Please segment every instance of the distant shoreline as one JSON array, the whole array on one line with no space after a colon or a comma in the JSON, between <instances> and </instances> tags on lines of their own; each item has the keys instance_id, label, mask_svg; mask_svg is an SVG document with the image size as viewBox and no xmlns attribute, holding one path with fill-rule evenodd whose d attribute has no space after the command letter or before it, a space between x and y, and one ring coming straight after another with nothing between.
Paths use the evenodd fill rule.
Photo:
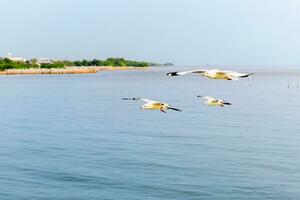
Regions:
<instances>
[{"instance_id":1,"label":"distant shoreline","mask_svg":"<svg viewBox=\"0 0 300 200\"><path fill-rule=\"evenodd\" d=\"M51 69L39 68L19 69L9 69L2 71L0 71L0 75L21 75L42 74L85 74L96 73L100 71L107 71L128 70L144 70L148 68L149 67L140 67L122 66L118 67L110 66L95 66L77 67L69 66L71 67L59 68L49 68Z\"/></svg>"}]
</instances>

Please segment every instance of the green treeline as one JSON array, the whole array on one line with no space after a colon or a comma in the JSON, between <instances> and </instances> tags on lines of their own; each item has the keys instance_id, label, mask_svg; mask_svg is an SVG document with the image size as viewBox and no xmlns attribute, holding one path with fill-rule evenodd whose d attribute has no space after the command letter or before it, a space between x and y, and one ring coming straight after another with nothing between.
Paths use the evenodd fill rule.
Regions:
<instances>
[{"instance_id":1,"label":"green treeline","mask_svg":"<svg viewBox=\"0 0 300 200\"><path fill-rule=\"evenodd\" d=\"M11 60L7 58L3 58L5 59L0 59L0 70L2 71L6 69L20 69L29 68L36 67L33 64L29 63L25 62L27 63L19 62L14 62Z\"/></svg>"},{"instance_id":2,"label":"green treeline","mask_svg":"<svg viewBox=\"0 0 300 200\"><path fill-rule=\"evenodd\" d=\"M2 71L6 69L18 69L39 68L48 68L46 69L55 68L64 68L68 66L83 66L81 67L88 66L110 66L119 67L125 66L140 67L157 66L161 66L160 64L147 62L139 61L126 60L123 58L109 58L105 60L100 60L96 59L90 60L70 61L70 60L57 61L53 61L46 63L39 63L38 59L33 59L25 61L26 62L18 61L13 61L8 58L0 58L0 70Z\"/></svg>"},{"instance_id":3,"label":"green treeline","mask_svg":"<svg viewBox=\"0 0 300 200\"><path fill-rule=\"evenodd\" d=\"M33 59L29 61L21 62L23 61L13 61L8 58L1 58L0 61L0 71L3 71L7 69L21 69L38 68L48 68L46 69L53 68L64 68L65 66L64 64L55 62L51 63L44 63L40 64L34 59Z\"/></svg>"},{"instance_id":4,"label":"green treeline","mask_svg":"<svg viewBox=\"0 0 300 200\"><path fill-rule=\"evenodd\" d=\"M127 60L123 58L109 58L105 60L94 59L92 60L70 61L60 61L63 62L67 66L113 66L117 67L122 66L143 67L154 66L159 66L159 64L155 63L145 62L141 61L137 61Z\"/></svg>"}]
</instances>

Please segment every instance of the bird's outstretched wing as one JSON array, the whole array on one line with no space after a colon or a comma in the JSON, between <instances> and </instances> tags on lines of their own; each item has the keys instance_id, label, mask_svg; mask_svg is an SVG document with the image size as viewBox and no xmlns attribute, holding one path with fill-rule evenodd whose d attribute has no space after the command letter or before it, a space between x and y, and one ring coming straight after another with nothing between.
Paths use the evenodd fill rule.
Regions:
<instances>
[{"instance_id":1,"label":"bird's outstretched wing","mask_svg":"<svg viewBox=\"0 0 300 200\"><path fill-rule=\"evenodd\" d=\"M132 98L122 98L122 100L140 100L146 103L158 103L160 102L148 99L136 97Z\"/></svg>"},{"instance_id":2,"label":"bird's outstretched wing","mask_svg":"<svg viewBox=\"0 0 300 200\"><path fill-rule=\"evenodd\" d=\"M253 75L253 73L241 73L233 71L224 71L229 77L236 78L245 78L249 76Z\"/></svg>"},{"instance_id":3,"label":"bird's outstretched wing","mask_svg":"<svg viewBox=\"0 0 300 200\"><path fill-rule=\"evenodd\" d=\"M196 70L184 71L174 72L170 72L165 75L169 76L179 76L188 74L193 73L204 73L208 70L203 69L201 70Z\"/></svg>"},{"instance_id":4,"label":"bird's outstretched wing","mask_svg":"<svg viewBox=\"0 0 300 200\"><path fill-rule=\"evenodd\" d=\"M217 101L217 99L213 97L207 96L206 96L202 97L202 98L208 101Z\"/></svg>"}]
</instances>

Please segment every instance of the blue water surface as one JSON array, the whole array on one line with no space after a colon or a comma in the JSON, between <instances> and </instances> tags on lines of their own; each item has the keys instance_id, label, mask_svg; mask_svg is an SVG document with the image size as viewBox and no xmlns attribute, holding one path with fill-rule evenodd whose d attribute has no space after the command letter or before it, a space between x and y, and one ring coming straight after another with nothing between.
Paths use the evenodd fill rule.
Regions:
<instances>
[{"instance_id":1,"label":"blue water surface","mask_svg":"<svg viewBox=\"0 0 300 200\"><path fill-rule=\"evenodd\" d=\"M263 199L300 199L300 87L300 73L292 71L283 73L269 69L256 71L255 77L236 81L211 80L197 75L190 75L178 77L167 77L166 72L176 70L171 68L154 68L149 70L135 71L116 71L82 75L43 75L21 76L0 76L0 116L0 200L14 200L18 199L39 200L91 200L95 199L116 200L154 200L158 199L169 200ZM141 97L164 101L184 112L169 111L165 114L159 111L140 110L142 102L122 101L121 97ZM205 107L196 95L207 95L223 98L234 105L223 107Z\"/></svg>"}]
</instances>

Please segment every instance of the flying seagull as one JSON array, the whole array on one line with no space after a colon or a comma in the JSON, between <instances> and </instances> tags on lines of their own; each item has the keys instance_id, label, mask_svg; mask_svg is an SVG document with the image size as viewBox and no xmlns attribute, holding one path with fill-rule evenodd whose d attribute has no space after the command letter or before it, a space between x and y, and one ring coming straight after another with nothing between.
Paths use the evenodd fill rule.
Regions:
<instances>
[{"instance_id":1,"label":"flying seagull","mask_svg":"<svg viewBox=\"0 0 300 200\"><path fill-rule=\"evenodd\" d=\"M231 105L231 103L227 102L226 101L221 99L217 99L213 97L206 96L202 96L198 95L197 97L199 98L203 98L205 101L204 100L204 105L213 106L219 106L224 107L224 105Z\"/></svg>"},{"instance_id":2,"label":"flying seagull","mask_svg":"<svg viewBox=\"0 0 300 200\"><path fill-rule=\"evenodd\" d=\"M166 75L171 76L179 76L194 73L202 75L212 79L217 79L234 80L238 80L241 78L245 78L251 75L253 75L253 73L241 73L233 71L219 70L215 69L211 70L207 70L203 69L204 70L193 70L189 71L171 72L167 73Z\"/></svg>"},{"instance_id":3,"label":"flying seagull","mask_svg":"<svg viewBox=\"0 0 300 200\"><path fill-rule=\"evenodd\" d=\"M170 109L171 110L178 111L182 111L182 110L175 108L168 104L163 102L155 101L143 98L135 97L133 98L122 98L122 100L140 100L146 103L142 106L142 109L153 110L159 110L164 113L166 113L166 110Z\"/></svg>"}]
</instances>

